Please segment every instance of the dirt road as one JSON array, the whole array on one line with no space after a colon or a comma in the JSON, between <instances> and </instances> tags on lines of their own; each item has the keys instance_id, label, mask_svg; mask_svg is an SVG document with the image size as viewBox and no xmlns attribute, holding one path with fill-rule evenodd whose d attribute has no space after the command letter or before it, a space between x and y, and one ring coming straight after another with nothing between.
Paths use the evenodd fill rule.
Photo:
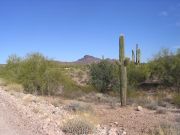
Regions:
<instances>
[{"instance_id":1,"label":"dirt road","mask_svg":"<svg viewBox=\"0 0 180 135\"><path fill-rule=\"evenodd\" d=\"M59 124L54 120L62 119L61 118L61 117L64 113L63 109L58 108L58 109L54 107L54 106L43 100L39 100L34 96L17 92L7 92L4 87L0 86L0 135L64 135L64 134L61 130L57 124ZM55 113L56 113L60 114L54 119L50 116L56 116Z\"/></svg>"},{"instance_id":2,"label":"dirt road","mask_svg":"<svg viewBox=\"0 0 180 135\"><path fill-rule=\"evenodd\" d=\"M5 107L5 105L1 100L0 102L0 109L1 107L0 112L0 134L3 135L18 135L19 134L20 135L20 133L18 133L17 129L14 128L11 124L9 118L9 114L10 116L9 111L8 113Z\"/></svg>"},{"instance_id":3,"label":"dirt road","mask_svg":"<svg viewBox=\"0 0 180 135\"><path fill-rule=\"evenodd\" d=\"M23 135L27 134L25 135L30 135L29 131L24 131L24 129L21 129L21 128L20 124L24 124L21 120L20 121L16 115L18 115L14 113L17 113L12 111L14 110L10 110L9 106L4 101L1 97L0 95L0 135Z\"/></svg>"},{"instance_id":4,"label":"dirt road","mask_svg":"<svg viewBox=\"0 0 180 135\"><path fill-rule=\"evenodd\" d=\"M33 124L28 120L30 119L25 119L25 115L23 116L16 107L16 103L8 97L7 96L1 88L0 89L0 135L43 135L38 128L38 125L34 124Z\"/></svg>"}]
</instances>

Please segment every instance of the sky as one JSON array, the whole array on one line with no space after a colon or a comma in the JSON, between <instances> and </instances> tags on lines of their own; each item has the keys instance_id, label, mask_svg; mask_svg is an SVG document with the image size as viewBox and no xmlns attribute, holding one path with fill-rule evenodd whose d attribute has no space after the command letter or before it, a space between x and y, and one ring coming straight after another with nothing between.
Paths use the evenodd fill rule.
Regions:
<instances>
[{"instance_id":1,"label":"sky","mask_svg":"<svg viewBox=\"0 0 180 135\"><path fill-rule=\"evenodd\" d=\"M142 53L142 61L146 62L152 58L161 48L169 48L173 50L180 47L180 0L0 0L0 63L5 63L9 55L16 54L20 56L24 56L28 53L39 52L50 58L62 61L74 61L82 57L87 54L100 58L103 56L106 58L118 58L118 38L122 33L125 37L126 56L131 58L131 50L135 49L135 45L138 43Z\"/></svg>"}]
</instances>

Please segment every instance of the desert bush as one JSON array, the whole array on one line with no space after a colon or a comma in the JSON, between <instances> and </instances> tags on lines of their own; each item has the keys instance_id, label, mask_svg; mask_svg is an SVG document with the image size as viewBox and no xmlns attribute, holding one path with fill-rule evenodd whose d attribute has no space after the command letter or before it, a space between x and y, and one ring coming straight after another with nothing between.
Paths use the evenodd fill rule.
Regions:
<instances>
[{"instance_id":1,"label":"desert bush","mask_svg":"<svg viewBox=\"0 0 180 135\"><path fill-rule=\"evenodd\" d=\"M80 112L93 112L93 109L91 105L86 103L80 102L72 102L74 103L70 103L70 104L65 106L65 109L69 111Z\"/></svg>"},{"instance_id":2,"label":"desert bush","mask_svg":"<svg viewBox=\"0 0 180 135\"><path fill-rule=\"evenodd\" d=\"M152 110L157 110L158 106L158 105L157 101L152 101L145 105L146 108Z\"/></svg>"},{"instance_id":3,"label":"desert bush","mask_svg":"<svg viewBox=\"0 0 180 135\"><path fill-rule=\"evenodd\" d=\"M129 86L133 87L131 86L135 87L140 83L141 83L148 79L149 75L150 75L150 71L148 66L147 64L135 65L134 63L130 63L132 64L129 64L127 69L128 73L127 71L128 75L127 73L128 77L128 82Z\"/></svg>"},{"instance_id":4,"label":"desert bush","mask_svg":"<svg viewBox=\"0 0 180 135\"><path fill-rule=\"evenodd\" d=\"M164 107L168 107L169 105L170 104L162 100L158 100L158 106Z\"/></svg>"},{"instance_id":5,"label":"desert bush","mask_svg":"<svg viewBox=\"0 0 180 135\"><path fill-rule=\"evenodd\" d=\"M138 94L138 96L132 97L131 96L128 100L128 104L140 105L141 106L150 110L156 110L158 107L158 101L154 99L147 96L148 95Z\"/></svg>"},{"instance_id":6,"label":"desert bush","mask_svg":"<svg viewBox=\"0 0 180 135\"><path fill-rule=\"evenodd\" d=\"M162 124L158 127L151 131L150 135L179 135L180 133L180 126L178 125L172 125L165 123L167 124Z\"/></svg>"},{"instance_id":7,"label":"desert bush","mask_svg":"<svg viewBox=\"0 0 180 135\"><path fill-rule=\"evenodd\" d=\"M73 135L78 135L89 134L93 132L95 127L94 126L94 125L85 119L84 119L80 117L74 117L74 118L67 120L67 123L66 121L62 128L63 132L72 134Z\"/></svg>"},{"instance_id":8,"label":"desert bush","mask_svg":"<svg viewBox=\"0 0 180 135\"><path fill-rule=\"evenodd\" d=\"M110 62L106 60L102 60L100 63L96 63L91 65L90 68L90 74L91 78L90 81L93 86L98 90L101 92L105 93L106 92L110 90L117 89L119 86L118 69L117 65Z\"/></svg>"},{"instance_id":9,"label":"desert bush","mask_svg":"<svg viewBox=\"0 0 180 135\"><path fill-rule=\"evenodd\" d=\"M127 96L130 98L140 98L142 96L143 98L144 94L143 96L144 93L136 88L137 87L132 86L128 86L127 92Z\"/></svg>"},{"instance_id":10,"label":"desert bush","mask_svg":"<svg viewBox=\"0 0 180 135\"><path fill-rule=\"evenodd\" d=\"M60 84L59 81L60 83L61 72L60 74L59 70L56 70L56 65L55 65L42 55L38 53L34 53L36 54L31 54L27 55L25 59L20 63L21 72L18 74L19 76L20 83L22 83L25 89L25 91L32 93L36 93L44 95L44 94L49 95L53 94L57 91Z\"/></svg>"},{"instance_id":11,"label":"desert bush","mask_svg":"<svg viewBox=\"0 0 180 135\"><path fill-rule=\"evenodd\" d=\"M21 71L20 70L20 64L22 60L21 59L21 58L16 55L13 55L9 56L9 57L7 61L7 64L5 66L1 67L1 72L0 74L2 78L6 79L6 81L11 82L16 82L19 78L19 76L18 76Z\"/></svg>"},{"instance_id":12,"label":"desert bush","mask_svg":"<svg viewBox=\"0 0 180 135\"><path fill-rule=\"evenodd\" d=\"M180 107L180 94L175 94L177 95L174 95L172 100L174 100L172 102L179 107Z\"/></svg>"},{"instance_id":13,"label":"desert bush","mask_svg":"<svg viewBox=\"0 0 180 135\"><path fill-rule=\"evenodd\" d=\"M63 89L71 91L71 90L75 90L79 89L72 80L63 74L60 69L58 64L50 60L39 53L32 53L23 58L18 57L15 55L10 56L8 60L7 59L7 64L3 69L1 73L1 76L10 82L13 82L18 83L23 85L25 91L29 93L34 93L44 95L53 95L58 93L62 87L59 86L63 86Z\"/></svg>"},{"instance_id":14,"label":"desert bush","mask_svg":"<svg viewBox=\"0 0 180 135\"><path fill-rule=\"evenodd\" d=\"M112 62L109 62L105 60L104 60L99 63L95 64L93 64L90 68L91 84L97 89L101 92L106 92L112 90L119 90L119 85L120 87L119 80L119 68L117 64ZM148 64L144 64L138 65L131 63L127 66L128 84L128 86L129 88L138 86L141 82L143 82L149 77L150 73L149 67Z\"/></svg>"},{"instance_id":15,"label":"desert bush","mask_svg":"<svg viewBox=\"0 0 180 135\"><path fill-rule=\"evenodd\" d=\"M163 108L158 108L156 111L157 114L166 114L167 112L167 110Z\"/></svg>"},{"instance_id":16,"label":"desert bush","mask_svg":"<svg viewBox=\"0 0 180 135\"><path fill-rule=\"evenodd\" d=\"M162 81L164 86L174 86L178 89L176 90L179 91L180 85L180 56L178 50L177 53L173 53L169 50L167 49L163 49L157 54L153 60L149 62L149 66L151 70L151 76L152 78L156 78Z\"/></svg>"}]
</instances>

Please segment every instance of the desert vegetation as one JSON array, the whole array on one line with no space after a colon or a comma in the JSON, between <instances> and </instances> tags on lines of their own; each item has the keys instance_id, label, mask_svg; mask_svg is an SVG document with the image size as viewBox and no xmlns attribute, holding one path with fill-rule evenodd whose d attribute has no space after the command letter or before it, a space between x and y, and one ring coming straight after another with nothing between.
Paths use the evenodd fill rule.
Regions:
<instances>
[{"instance_id":1,"label":"desert vegetation","mask_svg":"<svg viewBox=\"0 0 180 135\"><path fill-rule=\"evenodd\" d=\"M24 57L20 57L16 55L9 56L6 64L0 67L0 85L5 87L6 91L11 92L12 95L16 95L12 91L28 94L29 95L23 97L24 104L28 104L30 102L37 102L34 97L33 100L29 94L40 96L52 104L56 108L62 107L62 109L72 114L73 117L69 119L65 119L63 124L59 127L66 133L77 134L90 134L94 133L99 122L110 122L111 119L102 118L101 110L105 109L104 106L108 106L112 111L104 111L104 115L115 115L120 111L120 106L126 106L131 113L132 109L128 107L135 107L134 111L141 111L145 108L147 113L153 111L153 115L159 115L159 117L166 115L169 115L169 112L177 111L180 106L180 50L173 52L167 49L162 49L156 56L146 63L141 63L141 52L140 48L136 47L136 57L133 50L132 52L132 59L126 58L124 52L124 37L121 35L119 43L120 53L119 60L101 59L96 60L94 63L81 64L73 63L60 63L46 57L39 53L34 53L28 54ZM178 135L179 133L178 120L175 124L167 123L171 125L164 125L162 124L156 125L148 131L145 132L154 135ZM42 110L38 106L32 109L32 112L36 114L42 114ZM97 116L96 122L92 121ZM137 117L141 117L138 113ZM117 122L114 125L118 126ZM111 118L115 121L117 119Z\"/></svg>"},{"instance_id":2,"label":"desert vegetation","mask_svg":"<svg viewBox=\"0 0 180 135\"><path fill-rule=\"evenodd\" d=\"M64 72L64 67L40 54L41 53L34 53L30 54L26 54L28 55L22 58L16 55L12 55L8 58L7 63L5 66L1 67L1 76L11 85L15 83L20 84L24 87L24 92L31 93L39 95L56 95L61 94L62 90L72 91L73 90L77 90L77 91L81 89L80 86L76 85L74 81L69 78L71 77L66 76ZM67 92L65 91L64 95Z\"/></svg>"}]
</instances>

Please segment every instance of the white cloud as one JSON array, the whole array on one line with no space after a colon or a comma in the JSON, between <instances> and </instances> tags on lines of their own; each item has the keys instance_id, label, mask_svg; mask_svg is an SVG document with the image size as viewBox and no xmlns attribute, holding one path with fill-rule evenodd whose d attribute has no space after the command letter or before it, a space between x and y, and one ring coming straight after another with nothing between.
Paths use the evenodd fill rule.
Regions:
<instances>
[{"instance_id":1,"label":"white cloud","mask_svg":"<svg viewBox=\"0 0 180 135\"><path fill-rule=\"evenodd\" d=\"M162 13L161 11L159 15L162 16L168 16L168 12L166 11L162 11Z\"/></svg>"}]
</instances>

